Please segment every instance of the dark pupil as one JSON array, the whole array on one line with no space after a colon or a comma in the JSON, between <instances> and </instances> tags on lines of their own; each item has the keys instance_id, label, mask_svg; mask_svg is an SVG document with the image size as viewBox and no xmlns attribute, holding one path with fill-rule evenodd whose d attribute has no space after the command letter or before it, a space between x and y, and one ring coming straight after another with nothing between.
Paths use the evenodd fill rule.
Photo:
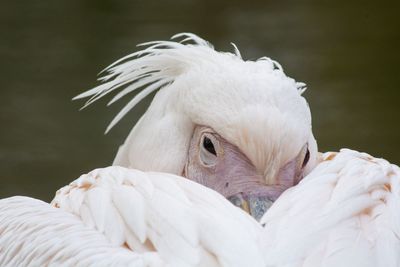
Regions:
<instances>
[{"instance_id":1,"label":"dark pupil","mask_svg":"<svg viewBox=\"0 0 400 267\"><path fill-rule=\"evenodd\" d=\"M310 153L308 149L307 150L302 166L302 167L306 167L305 166L308 162L310 157Z\"/></svg>"},{"instance_id":2,"label":"dark pupil","mask_svg":"<svg viewBox=\"0 0 400 267\"><path fill-rule=\"evenodd\" d=\"M203 146L206 150L212 154L216 155L216 152L214 146L212 142L209 138L205 137L204 136L203 142Z\"/></svg>"}]
</instances>

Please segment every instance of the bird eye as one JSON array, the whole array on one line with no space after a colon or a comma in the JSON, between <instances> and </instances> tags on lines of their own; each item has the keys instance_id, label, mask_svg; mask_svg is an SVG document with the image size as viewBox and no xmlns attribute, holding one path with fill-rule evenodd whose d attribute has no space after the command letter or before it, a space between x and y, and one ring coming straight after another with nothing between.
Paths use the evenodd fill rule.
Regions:
<instances>
[{"instance_id":1,"label":"bird eye","mask_svg":"<svg viewBox=\"0 0 400 267\"><path fill-rule=\"evenodd\" d=\"M205 136L203 139L203 147L210 153L216 156L217 155L216 152L213 142L209 138Z\"/></svg>"},{"instance_id":2,"label":"bird eye","mask_svg":"<svg viewBox=\"0 0 400 267\"><path fill-rule=\"evenodd\" d=\"M210 167L214 166L217 162L218 157L216 152L219 148L219 144L218 140L213 137L214 136L208 134L204 134L201 140L199 154L201 163L206 167Z\"/></svg>"},{"instance_id":3,"label":"bird eye","mask_svg":"<svg viewBox=\"0 0 400 267\"><path fill-rule=\"evenodd\" d=\"M308 148L307 147L307 152L306 152L302 166L302 168L304 168L308 162L310 158L310 153Z\"/></svg>"}]
</instances>

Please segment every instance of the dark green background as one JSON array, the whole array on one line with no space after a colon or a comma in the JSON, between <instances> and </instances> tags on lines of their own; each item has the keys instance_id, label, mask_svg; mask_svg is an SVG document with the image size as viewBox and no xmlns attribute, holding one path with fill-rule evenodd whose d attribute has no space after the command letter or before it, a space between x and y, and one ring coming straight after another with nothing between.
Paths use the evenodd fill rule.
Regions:
<instances>
[{"instance_id":1,"label":"dark green background","mask_svg":"<svg viewBox=\"0 0 400 267\"><path fill-rule=\"evenodd\" d=\"M368 152L400 164L399 87L399 7L384 1L263 1L256 2L238 1L219 2L215 1L101 1L41 0L1 2L0 14L0 196L27 195L50 201L57 189L91 169L110 165L118 147L150 100L145 101L106 136L102 135L106 126L128 99L107 108L103 100L82 112L77 111L84 102L70 102L73 96L97 84L96 75L101 69L120 57L135 50L136 43L158 39L166 39L178 32L187 31L196 33L213 43L217 50L232 50L230 42L236 42L246 60L266 56L279 60L288 75L307 83L309 89L305 95L310 104L313 116L314 132L322 151L347 147Z\"/></svg>"}]
</instances>

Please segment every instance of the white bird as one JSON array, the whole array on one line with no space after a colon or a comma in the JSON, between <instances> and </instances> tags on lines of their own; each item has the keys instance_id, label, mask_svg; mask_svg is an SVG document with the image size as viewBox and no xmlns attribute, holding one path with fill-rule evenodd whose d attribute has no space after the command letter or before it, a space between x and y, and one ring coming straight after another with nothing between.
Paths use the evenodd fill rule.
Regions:
<instances>
[{"instance_id":1,"label":"white bird","mask_svg":"<svg viewBox=\"0 0 400 267\"><path fill-rule=\"evenodd\" d=\"M256 61L243 61L236 46L235 54L215 52L209 43L191 34L183 34L175 37L188 36L183 42L193 42L186 45L174 42L152 42L148 48L128 56L110 67L104 84L77 97L93 96L87 105L129 82L133 82L113 98L112 103L124 95L143 86L148 86L129 103L109 126L108 131L120 119L143 97L152 91L161 88L147 111L133 130L119 151L113 164L146 170L155 170L180 174L215 190L259 219L271 203L262 199L277 200L261 221L265 226L263 251L269 264L273 266L400 266L400 234L399 197L400 175L397 166L362 153L344 150L337 154L327 153L320 156L312 133L310 109L301 94L306 86L287 77L278 63L267 58ZM215 153L210 154L204 141L207 136ZM235 183L234 191L226 190L223 185ZM297 186L295 185L312 170L310 174ZM281 196L282 191L292 187Z\"/></svg>"},{"instance_id":2,"label":"white bird","mask_svg":"<svg viewBox=\"0 0 400 267\"><path fill-rule=\"evenodd\" d=\"M312 132L310 111L306 101L301 95L306 86L287 77L278 63L267 58L254 61L243 61L237 49L234 54L216 52L209 43L192 34L183 34L175 37L187 37L182 42L164 41L147 43L147 48L126 57L109 67L101 85L76 98L90 97L89 104L111 92L122 87L111 103L133 91L142 89L115 118L108 130L142 99L155 90L159 90L149 108L136 125L119 151L113 164L137 170L129 170L116 166L92 172L59 191L52 204L61 209L55 209L31 199L13 198L0 201L0 263L58 263L60 259L72 261L87 258L87 264L110 264L127 263L132 256L139 266L153 266L157 264L175 266L369 266L399 266L399 236L400 222L396 213L399 197L399 167L357 152L344 150L337 154L328 153L320 156ZM81 254L73 256L81 245L70 227L75 227L90 234ZM261 220L263 229L248 215L232 206L223 197L244 209L258 220L276 199L278 199ZM66 223L62 224L52 216L66 217ZM171 174L180 175L206 186L202 186ZM58 236L46 243L44 239L52 234ZM54 254L39 255L44 251L58 251ZM140 171L155 171L164 173L144 173ZM216 190L221 196L206 187Z\"/></svg>"}]
</instances>

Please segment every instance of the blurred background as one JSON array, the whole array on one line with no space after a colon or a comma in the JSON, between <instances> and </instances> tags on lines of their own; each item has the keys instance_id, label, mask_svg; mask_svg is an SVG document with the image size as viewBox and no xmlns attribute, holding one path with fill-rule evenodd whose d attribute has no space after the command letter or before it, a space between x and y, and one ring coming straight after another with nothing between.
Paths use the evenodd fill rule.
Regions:
<instances>
[{"instance_id":1,"label":"blurred background","mask_svg":"<svg viewBox=\"0 0 400 267\"><path fill-rule=\"evenodd\" d=\"M313 129L321 151L334 150L346 147L368 152L375 156L385 158L400 165L399 82L399 5L375 1L226 1L167 0L163 1L92 0L78 1L64 0L50 1L40 0L3 2L0 11L0 176L0 198L15 195L26 195L50 201L56 190L91 169L110 165L118 148L151 99L141 103L107 135L103 135L105 128L118 111L129 99L125 99L107 108L105 99L80 112L82 101L70 101L73 96L96 85L96 74L115 60L136 50L135 45L144 41L167 39L176 33L186 31L196 33L214 44L216 49L232 51L231 42L237 43L245 60L268 56L280 62L288 75L309 85L305 95L310 104L313 117Z\"/></svg>"}]
</instances>

